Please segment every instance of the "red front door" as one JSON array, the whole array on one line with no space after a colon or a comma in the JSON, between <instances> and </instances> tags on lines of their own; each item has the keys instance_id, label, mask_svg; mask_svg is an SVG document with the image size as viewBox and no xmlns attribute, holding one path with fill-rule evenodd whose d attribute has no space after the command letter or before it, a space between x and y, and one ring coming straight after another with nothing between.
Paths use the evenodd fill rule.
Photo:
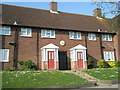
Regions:
<instances>
[{"instance_id":1,"label":"red front door","mask_svg":"<svg viewBox=\"0 0 120 90\"><path fill-rule=\"evenodd\" d=\"M48 51L48 69L54 69L54 51Z\"/></svg>"},{"instance_id":2,"label":"red front door","mask_svg":"<svg viewBox=\"0 0 120 90\"><path fill-rule=\"evenodd\" d=\"M78 68L83 68L83 53L81 52L77 52L77 56L78 64Z\"/></svg>"}]
</instances>

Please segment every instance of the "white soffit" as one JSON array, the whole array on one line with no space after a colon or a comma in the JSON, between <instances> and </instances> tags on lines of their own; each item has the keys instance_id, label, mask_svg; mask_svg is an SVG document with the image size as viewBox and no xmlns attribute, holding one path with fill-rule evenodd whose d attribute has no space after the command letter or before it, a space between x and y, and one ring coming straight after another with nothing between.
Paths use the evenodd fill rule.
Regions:
<instances>
[{"instance_id":1,"label":"white soffit","mask_svg":"<svg viewBox=\"0 0 120 90\"><path fill-rule=\"evenodd\" d=\"M80 44L76 46L70 49L70 50L77 49L83 49L81 50L86 49L88 49L86 47Z\"/></svg>"},{"instance_id":2,"label":"white soffit","mask_svg":"<svg viewBox=\"0 0 120 90\"><path fill-rule=\"evenodd\" d=\"M59 47L51 43L47 45L42 47L41 49L56 49L57 48L58 50Z\"/></svg>"}]
</instances>

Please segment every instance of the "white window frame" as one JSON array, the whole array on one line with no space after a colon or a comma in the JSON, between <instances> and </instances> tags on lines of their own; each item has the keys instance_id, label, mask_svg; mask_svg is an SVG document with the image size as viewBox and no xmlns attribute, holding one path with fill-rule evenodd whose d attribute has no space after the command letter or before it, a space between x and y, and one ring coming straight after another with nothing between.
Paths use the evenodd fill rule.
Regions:
<instances>
[{"instance_id":1,"label":"white window frame","mask_svg":"<svg viewBox=\"0 0 120 90\"><path fill-rule=\"evenodd\" d=\"M70 31L69 34L69 38L72 39L77 40L81 40L82 39L81 36L81 32L74 32ZM75 35L76 33L76 37L75 39ZM78 36L80 33L80 37Z\"/></svg>"},{"instance_id":2,"label":"white window frame","mask_svg":"<svg viewBox=\"0 0 120 90\"><path fill-rule=\"evenodd\" d=\"M0 49L0 62L9 62L9 49ZM6 50L7 51L7 55L6 58L8 59L5 60L3 59L4 53Z\"/></svg>"},{"instance_id":3,"label":"white window frame","mask_svg":"<svg viewBox=\"0 0 120 90\"><path fill-rule=\"evenodd\" d=\"M96 34L94 33L88 33L88 40L92 40L96 40ZM93 39L93 38L94 38L95 39Z\"/></svg>"},{"instance_id":4,"label":"white window frame","mask_svg":"<svg viewBox=\"0 0 120 90\"><path fill-rule=\"evenodd\" d=\"M110 34L102 34L102 41L112 41L112 35ZM108 39L107 40L107 38L108 38Z\"/></svg>"},{"instance_id":5,"label":"white window frame","mask_svg":"<svg viewBox=\"0 0 120 90\"><path fill-rule=\"evenodd\" d=\"M55 30L50 30L42 29L41 32L41 37L44 38L55 38ZM49 36L47 36L47 34L49 31ZM52 33L53 31L54 35L52 37Z\"/></svg>"},{"instance_id":6,"label":"white window frame","mask_svg":"<svg viewBox=\"0 0 120 90\"><path fill-rule=\"evenodd\" d=\"M30 28L21 28L21 36L30 37L32 37L32 29ZM25 34L23 35L22 33L24 30ZM28 32L30 29L30 34L28 34Z\"/></svg>"},{"instance_id":7,"label":"white window frame","mask_svg":"<svg viewBox=\"0 0 120 90\"><path fill-rule=\"evenodd\" d=\"M0 33L1 31L0 35L11 35L11 27L9 26L0 26ZM6 29L9 33L8 34L4 33L6 32Z\"/></svg>"},{"instance_id":8,"label":"white window frame","mask_svg":"<svg viewBox=\"0 0 120 90\"><path fill-rule=\"evenodd\" d=\"M112 51L104 51L104 60L107 61L115 61L115 59L114 52ZM109 58L108 56L109 54Z\"/></svg>"}]
</instances>

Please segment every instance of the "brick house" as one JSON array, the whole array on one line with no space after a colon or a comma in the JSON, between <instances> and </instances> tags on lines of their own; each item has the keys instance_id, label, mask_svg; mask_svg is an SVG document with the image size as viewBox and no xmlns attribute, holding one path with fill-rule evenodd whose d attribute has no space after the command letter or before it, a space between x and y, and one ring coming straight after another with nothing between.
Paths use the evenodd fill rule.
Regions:
<instances>
[{"instance_id":1,"label":"brick house","mask_svg":"<svg viewBox=\"0 0 120 90\"><path fill-rule=\"evenodd\" d=\"M36 64L39 69L46 70L65 70L69 69L73 70L78 69L87 69L87 61L90 56L96 63L97 60L104 59L107 61L114 61L119 59L120 57L119 53L120 49L120 43L118 42L120 38L118 34L120 33L120 32L116 33L112 33L112 30L107 29L106 26L100 21L103 19L100 14L102 10L98 9L94 9L94 16L90 16L70 13L62 12L58 11L57 8L57 3L55 2L51 2L50 5L50 10L46 10L31 8L16 6L1 4L2 8L2 21L0 22L2 26L0 28L0 35L1 41L0 48L0 60L2 64L2 69L6 69L12 67L19 68L18 61L24 61L31 60Z\"/></svg>"}]
</instances>

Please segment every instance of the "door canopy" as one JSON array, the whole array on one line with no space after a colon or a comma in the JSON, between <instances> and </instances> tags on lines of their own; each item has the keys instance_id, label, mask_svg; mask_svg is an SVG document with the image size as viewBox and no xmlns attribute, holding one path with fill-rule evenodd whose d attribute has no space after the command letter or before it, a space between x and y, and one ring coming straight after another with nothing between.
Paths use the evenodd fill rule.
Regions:
<instances>
[{"instance_id":1,"label":"door canopy","mask_svg":"<svg viewBox=\"0 0 120 90\"><path fill-rule=\"evenodd\" d=\"M70 49L71 50L78 49L82 49L80 50L88 49L86 47L80 44Z\"/></svg>"},{"instance_id":2,"label":"door canopy","mask_svg":"<svg viewBox=\"0 0 120 90\"><path fill-rule=\"evenodd\" d=\"M51 43L41 48L42 49L58 49L59 47Z\"/></svg>"}]
</instances>

